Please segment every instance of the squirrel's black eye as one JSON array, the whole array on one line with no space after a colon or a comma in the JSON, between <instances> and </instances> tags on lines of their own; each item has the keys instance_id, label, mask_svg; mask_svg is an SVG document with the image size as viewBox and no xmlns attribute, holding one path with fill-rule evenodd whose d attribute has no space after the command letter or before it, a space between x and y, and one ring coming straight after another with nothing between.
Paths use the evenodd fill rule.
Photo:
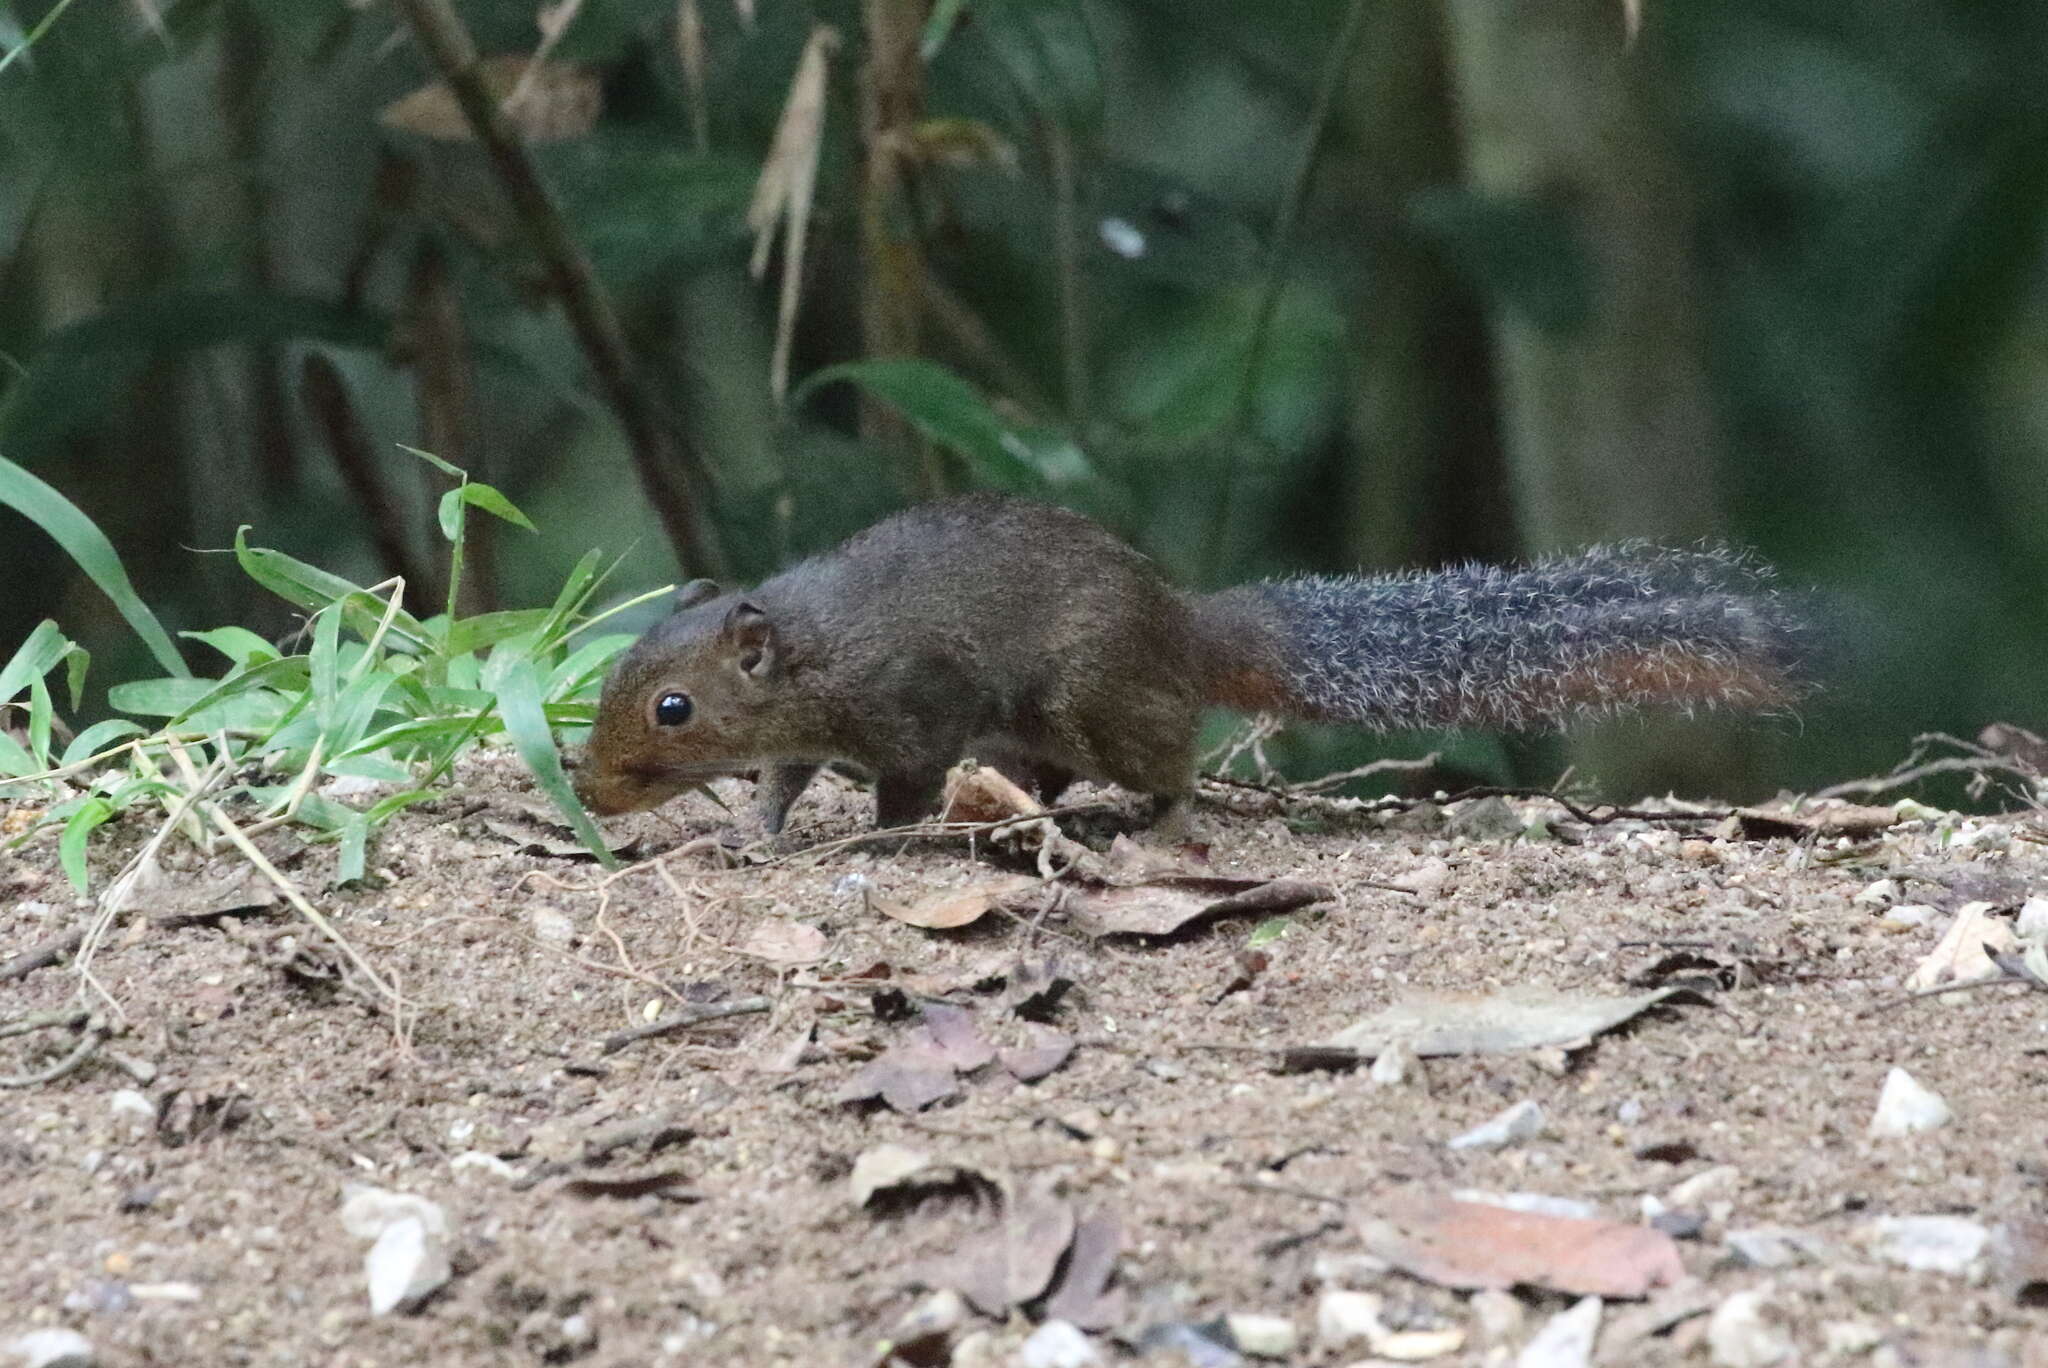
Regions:
<instances>
[{"instance_id":1,"label":"squirrel's black eye","mask_svg":"<svg viewBox=\"0 0 2048 1368\"><path fill-rule=\"evenodd\" d=\"M670 692L659 697L654 704L653 717L658 726L679 726L689 722L693 712L693 703L688 695L680 692Z\"/></svg>"}]
</instances>

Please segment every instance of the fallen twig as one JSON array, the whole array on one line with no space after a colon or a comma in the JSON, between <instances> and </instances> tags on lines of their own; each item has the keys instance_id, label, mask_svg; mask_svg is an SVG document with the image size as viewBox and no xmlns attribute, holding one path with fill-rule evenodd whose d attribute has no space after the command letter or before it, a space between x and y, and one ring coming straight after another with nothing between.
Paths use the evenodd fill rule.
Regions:
<instances>
[{"instance_id":1,"label":"fallen twig","mask_svg":"<svg viewBox=\"0 0 2048 1368\"><path fill-rule=\"evenodd\" d=\"M762 995L722 1003L706 1004L688 1007L647 1025L611 1035L602 1042L599 1053L609 1055L640 1041L674 1034L716 1020L742 1015L769 1012L772 1008L772 1000Z\"/></svg>"}]
</instances>

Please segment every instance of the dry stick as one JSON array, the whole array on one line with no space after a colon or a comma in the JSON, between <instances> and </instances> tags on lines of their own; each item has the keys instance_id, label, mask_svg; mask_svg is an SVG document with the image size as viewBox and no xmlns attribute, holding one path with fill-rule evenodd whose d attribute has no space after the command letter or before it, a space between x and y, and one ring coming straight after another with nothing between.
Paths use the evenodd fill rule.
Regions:
<instances>
[{"instance_id":1,"label":"dry stick","mask_svg":"<svg viewBox=\"0 0 2048 1368\"><path fill-rule=\"evenodd\" d=\"M0 1089L25 1088L53 1081L77 1069L114 1033L103 1017L72 1009L58 1011L35 1014L18 1022L0 1026L0 1036L23 1034L35 1030L63 1027L80 1031L80 1039L71 1051L50 1066L30 1074L16 1075L0 1075Z\"/></svg>"},{"instance_id":2,"label":"dry stick","mask_svg":"<svg viewBox=\"0 0 2048 1368\"><path fill-rule=\"evenodd\" d=\"M87 932L81 927L50 938L0 965L0 983L22 978L37 969L53 965L78 948ZM251 905L247 907L196 911L148 914L147 920L155 927L168 930L233 917L265 915L269 907Z\"/></svg>"},{"instance_id":3,"label":"dry stick","mask_svg":"<svg viewBox=\"0 0 2048 1368\"><path fill-rule=\"evenodd\" d=\"M332 942L373 987L388 1000L395 1026L402 1021L406 1002L395 986L389 985L324 916L307 901L293 882L280 872L236 824L216 806L208 804L205 809L211 821L259 872L272 882L307 922Z\"/></svg>"},{"instance_id":4,"label":"dry stick","mask_svg":"<svg viewBox=\"0 0 2048 1368\"><path fill-rule=\"evenodd\" d=\"M694 1006L650 1024L606 1037L601 1046L600 1054L609 1055L643 1040L675 1034L709 1022L735 1016L770 1012L773 1001L763 995L736 1000L732 1002Z\"/></svg>"},{"instance_id":5,"label":"dry stick","mask_svg":"<svg viewBox=\"0 0 2048 1368\"><path fill-rule=\"evenodd\" d=\"M718 576L725 568L722 547L694 500L683 498L671 483L671 467L687 481L702 477L701 460L683 435L667 426L633 363L622 325L587 256L575 239L483 79L477 48L447 0L394 0L415 38L454 96L471 128L490 156L497 175L561 299L580 346L629 441L643 491L655 509L686 574Z\"/></svg>"}]
</instances>

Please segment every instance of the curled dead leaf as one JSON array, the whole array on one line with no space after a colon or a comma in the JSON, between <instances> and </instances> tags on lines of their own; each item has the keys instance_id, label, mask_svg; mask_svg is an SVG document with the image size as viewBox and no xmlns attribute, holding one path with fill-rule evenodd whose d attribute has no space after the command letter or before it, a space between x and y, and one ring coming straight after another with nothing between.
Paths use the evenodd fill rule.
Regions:
<instances>
[{"instance_id":1,"label":"curled dead leaf","mask_svg":"<svg viewBox=\"0 0 2048 1368\"><path fill-rule=\"evenodd\" d=\"M987 765L969 767L961 765L948 772L946 780L942 811L949 822L990 822L1042 814L1045 808L1026 791L998 770Z\"/></svg>"},{"instance_id":2,"label":"curled dead leaf","mask_svg":"<svg viewBox=\"0 0 2048 1368\"><path fill-rule=\"evenodd\" d=\"M969 925L1008 898L1035 886L1039 881L1027 876L1017 875L931 895L912 904L902 905L883 900L876 900L876 907L890 918L925 929L947 930Z\"/></svg>"},{"instance_id":3,"label":"curled dead leaf","mask_svg":"<svg viewBox=\"0 0 2048 1368\"><path fill-rule=\"evenodd\" d=\"M1221 876L1169 875L1131 885L1078 892L1066 904L1076 928L1091 936L1131 935L1168 936L1202 922L1228 916L1281 913L1334 897L1326 886L1295 880L1262 880Z\"/></svg>"},{"instance_id":4,"label":"curled dead leaf","mask_svg":"<svg viewBox=\"0 0 2048 1368\"><path fill-rule=\"evenodd\" d=\"M791 965L814 963L823 958L827 942L824 933L816 927L801 922L769 920L756 925L739 948L742 953L776 964Z\"/></svg>"}]
</instances>

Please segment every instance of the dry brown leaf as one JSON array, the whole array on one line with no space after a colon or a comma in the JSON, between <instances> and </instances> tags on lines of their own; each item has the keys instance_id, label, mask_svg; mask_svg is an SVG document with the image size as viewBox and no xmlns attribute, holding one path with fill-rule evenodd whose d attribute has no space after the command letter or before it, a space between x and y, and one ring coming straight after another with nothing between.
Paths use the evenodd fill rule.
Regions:
<instances>
[{"instance_id":1,"label":"dry brown leaf","mask_svg":"<svg viewBox=\"0 0 2048 1368\"><path fill-rule=\"evenodd\" d=\"M776 964L791 965L815 963L824 957L827 937L817 927L794 921L770 920L756 925L739 948L741 953Z\"/></svg>"},{"instance_id":2,"label":"dry brown leaf","mask_svg":"<svg viewBox=\"0 0 2048 1368\"><path fill-rule=\"evenodd\" d=\"M1516 987L1489 994L1426 994L1403 1000L1350 1025L1321 1043L1319 1048L1352 1051L1362 1056L1375 1056L1398 1043L1410 1049L1416 1057L1502 1053L1575 1044L1630 1019L1683 989L1667 987L1625 997L1567 992L1538 987Z\"/></svg>"},{"instance_id":3,"label":"dry brown leaf","mask_svg":"<svg viewBox=\"0 0 2048 1368\"><path fill-rule=\"evenodd\" d=\"M1074 1237L1077 1223L1070 1205L1049 1197L1032 1197L1015 1204L1000 1224L970 1239L953 1257L927 1269L921 1278L936 1287L952 1287L985 1314L1001 1316L1012 1306L1030 1302L1045 1292Z\"/></svg>"},{"instance_id":4,"label":"dry brown leaf","mask_svg":"<svg viewBox=\"0 0 2048 1368\"><path fill-rule=\"evenodd\" d=\"M587 135L593 129L602 108L602 86L596 71L578 64L536 61L522 54L502 54L481 59L480 68L485 85L500 102L501 112L521 140L531 144L554 142ZM476 136L446 83L435 80L388 104L378 117L385 126L442 141L474 142Z\"/></svg>"},{"instance_id":5,"label":"dry brown leaf","mask_svg":"<svg viewBox=\"0 0 2048 1368\"><path fill-rule=\"evenodd\" d=\"M2012 928L2003 920L1990 915L1994 904L1975 900L1962 906L1936 946L1919 962L1905 983L1910 991L1923 991L1947 984L2002 977L2003 972L1991 957L2012 952L2018 947Z\"/></svg>"},{"instance_id":6,"label":"dry brown leaf","mask_svg":"<svg viewBox=\"0 0 2048 1368\"><path fill-rule=\"evenodd\" d=\"M999 1050L997 1057L1002 1068L1021 1082L1035 1082L1061 1067L1072 1054L1076 1043L1072 1036L1050 1027L1033 1025L1030 1030L1030 1043L1024 1046Z\"/></svg>"},{"instance_id":7,"label":"dry brown leaf","mask_svg":"<svg viewBox=\"0 0 2048 1368\"><path fill-rule=\"evenodd\" d=\"M1043 814L1044 806L999 770L986 765L978 765L970 769L963 765L948 772L942 808L945 820L955 822L991 822Z\"/></svg>"},{"instance_id":8,"label":"dry brown leaf","mask_svg":"<svg viewBox=\"0 0 2048 1368\"><path fill-rule=\"evenodd\" d=\"M1328 887L1296 880L1265 881L1221 876L1172 875L1132 885L1076 893L1066 905L1073 922L1084 933L1098 938L1113 935L1169 936L1198 922L1226 916L1280 913L1334 897Z\"/></svg>"},{"instance_id":9,"label":"dry brown leaf","mask_svg":"<svg viewBox=\"0 0 2048 1368\"><path fill-rule=\"evenodd\" d=\"M1113 1214L1099 1212L1077 1222L1070 1253L1058 1282L1046 1300L1045 1318L1067 1321L1087 1330L1103 1330L1122 1321L1123 1294L1107 1291L1121 1246L1122 1229L1120 1220Z\"/></svg>"},{"instance_id":10,"label":"dry brown leaf","mask_svg":"<svg viewBox=\"0 0 2048 1368\"><path fill-rule=\"evenodd\" d=\"M1581 1296L1640 1298L1656 1287L1675 1284L1686 1275L1678 1249L1670 1237L1649 1227L1520 1211L1485 1203L1461 1201L1436 1194L1406 1192L1392 1197L1363 1226L1366 1250L1414 1277L1458 1290L1503 1289L1523 1285Z\"/></svg>"},{"instance_id":11,"label":"dry brown leaf","mask_svg":"<svg viewBox=\"0 0 2048 1368\"><path fill-rule=\"evenodd\" d=\"M943 1053L927 1036L898 1044L863 1067L838 1095L838 1101L849 1103L879 1100L896 1112L912 1114L960 1092L954 1068Z\"/></svg>"},{"instance_id":12,"label":"dry brown leaf","mask_svg":"<svg viewBox=\"0 0 2048 1368\"><path fill-rule=\"evenodd\" d=\"M885 915L906 924L926 929L947 930L969 925L1006 899L1035 886L1039 882L1031 877L1018 875L930 895L908 906L877 899L875 905Z\"/></svg>"},{"instance_id":13,"label":"dry brown leaf","mask_svg":"<svg viewBox=\"0 0 2048 1368\"><path fill-rule=\"evenodd\" d=\"M785 257L775 345L771 365L771 390L778 403L785 397L794 326L801 294L804 253L825 119L829 56L841 42L836 28L815 23L797 66L778 126L746 216L756 237L749 270L756 280L764 278L776 223L786 223Z\"/></svg>"}]
</instances>

